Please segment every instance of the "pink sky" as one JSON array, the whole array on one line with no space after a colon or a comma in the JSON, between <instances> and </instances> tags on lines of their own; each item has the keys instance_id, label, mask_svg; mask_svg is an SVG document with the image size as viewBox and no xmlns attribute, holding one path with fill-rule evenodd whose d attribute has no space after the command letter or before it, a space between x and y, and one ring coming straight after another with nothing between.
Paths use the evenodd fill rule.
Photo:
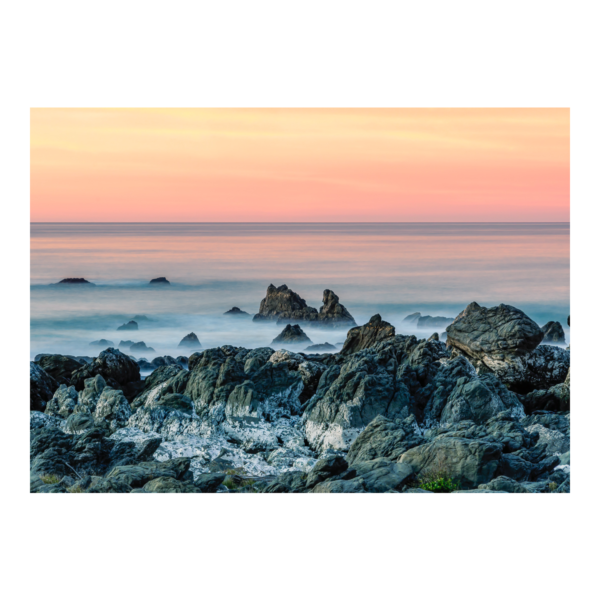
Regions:
<instances>
[{"instance_id":1,"label":"pink sky","mask_svg":"<svg viewBox=\"0 0 600 600\"><path fill-rule=\"evenodd\" d=\"M569 221L569 109L31 109L31 222L257 222L464 221Z\"/></svg>"}]
</instances>

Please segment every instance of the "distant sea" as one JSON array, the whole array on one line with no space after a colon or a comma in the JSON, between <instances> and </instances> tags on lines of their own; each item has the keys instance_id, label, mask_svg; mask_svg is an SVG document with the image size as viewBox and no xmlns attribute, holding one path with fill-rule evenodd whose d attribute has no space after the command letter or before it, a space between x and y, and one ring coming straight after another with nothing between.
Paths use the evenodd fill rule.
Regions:
<instances>
[{"instance_id":1,"label":"distant sea","mask_svg":"<svg viewBox=\"0 0 600 600\"><path fill-rule=\"evenodd\" d=\"M471 300L488 307L506 302L523 310L541 326L549 320L560 320L569 339L567 320L570 310L570 223L523 223L255 224L126 224L31 224L31 357L46 352L92 356L98 354L88 344L96 339L144 341L158 352L146 356L186 354L176 348L182 336L195 331L204 348L227 344L249 347L268 346L283 327L222 316L234 305L254 315L269 284L286 284L318 310L324 288L332 289L361 325L377 312L396 327L398 333L418 333L420 338L432 332L412 330L402 324L403 317L418 310L424 315L455 317ZM344 341L346 332L305 329L313 343ZM152 320L133 332L115 330L138 313ZM84 277L97 286L50 286L66 277ZM165 276L172 284L165 287L148 286L149 279Z\"/></svg>"}]
</instances>

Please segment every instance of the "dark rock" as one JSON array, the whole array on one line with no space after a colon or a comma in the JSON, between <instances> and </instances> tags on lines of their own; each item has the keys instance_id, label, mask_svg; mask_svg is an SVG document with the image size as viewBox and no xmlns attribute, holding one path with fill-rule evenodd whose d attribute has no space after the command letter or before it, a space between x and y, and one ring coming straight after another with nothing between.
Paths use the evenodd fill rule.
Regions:
<instances>
[{"instance_id":1,"label":"dark rock","mask_svg":"<svg viewBox=\"0 0 600 600\"><path fill-rule=\"evenodd\" d=\"M303 331L299 325L295 325L287 324L283 330L272 342L274 344L288 344L309 343L313 343Z\"/></svg>"},{"instance_id":2,"label":"dark rock","mask_svg":"<svg viewBox=\"0 0 600 600\"><path fill-rule=\"evenodd\" d=\"M78 396L74 386L67 387L65 384L61 384L54 394L52 399L48 402L46 409L46 414L67 419L73 412L78 402Z\"/></svg>"},{"instance_id":3,"label":"dark rock","mask_svg":"<svg viewBox=\"0 0 600 600\"><path fill-rule=\"evenodd\" d=\"M151 347L149 347L142 341L135 343L130 346L129 350L132 354L135 353L143 353L141 352L155 353L155 350Z\"/></svg>"},{"instance_id":4,"label":"dark rock","mask_svg":"<svg viewBox=\"0 0 600 600\"><path fill-rule=\"evenodd\" d=\"M351 466L355 469L357 479L361 480L366 491L373 493L384 493L394 490L401 491L403 487L415 480L413 467L411 464L393 461L386 458L378 458L373 460L362 462L356 462Z\"/></svg>"},{"instance_id":5,"label":"dark rock","mask_svg":"<svg viewBox=\"0 0 600 600\"><path fill-rule=\"evenodd\" d=\"M182 339L177 347L192 348L200 348L201 344L197 336L194 332L191 332Z\"/></svg>"},{"instance_id":6,"label":"dark rock","mask_svg":"<svg viewBox=\"0 0 600 600\"><path fill-rule=\"evenodd\" d=\"M224 315L238 317L248 317L251 315L237 307L233 307L233 308L225 312Z\"/></svg>"},{"instance_id":7,"label":"dark rock","mask_svg":"<svg viewBox=\"0 0 600 600\"><path fill-rule=\"evenodd\" d=\"M308 475L306 483L307 488L313 487L318 483L343 472L348 468L348 462L341 456L337 456L333 455L319 460Z\"/></svg>"},{"instance_id":8,"label":"dark rock","mask_svg":"<svg viewBox=\"0 0 600 600\"><path fill-rule=\"evenodd\" d=\"M134 321L138 323L138 324L144 322L152 322L153 320L144 315L136 315L131 319Z\"/></svg>"},{"instance_id":9,"label":"dark rock","mask_svg":"<svg viewBox=\"0 0 600 600\"><path fill-rule=\"evenodd\" d=\"M339 297L333 291L326 289L323 293L323 305L320 309L318 318L319 324L325 325L329 325L337 327L355 327L356 323L354 319L347 309L343 305L339 303Z\"/></svg>"},{"instance_id":10,"label":"dark rock","mask_svg":"<svg viewBox=\"0 0 600 600\"><path fill-rule=\"evenodd\" d=\"M544 325L541 329L544 334L543 342L565 343L565 335L564 331L560 322L555 321L551 321Z\"/></svg>"},{"instance_id":11,"label":"dark rock","mask_svg":"<svg viewBox=\"0 0 600 600\"><path fill-rule=\"evenodd\" d=\"M147 493L202 493L200 489L192 483L185 481L180 481L172 477L161 476L150 481L143 486L142 490Z\"/></svg>"},{"instance_id":12,"label":"dark rock","mask_svg":"<svg viewBox=\"0 0 600 600\"><path fill-rule=\"evenodd\" d=\"M124 340L120 341L118 348L120 350L129 350L130 348L135 342L134 342L130 340L123 341Z\"/></svg>"},{"instance_id":13,"label":"dark rock","mask_svg":"<svg viewBox=\"0 0 600 600\"><path fill-rule=\"evenodd\" d=\"M318 318L318 312L315 308L309 307L304 299L290 289L285 284L276 288L272 283L267 289L266 297L261 302L259 311L253 318L254 321L276 321L280 319L285 319L291 321L316 321Z\"/></svg>"},{"instance_id":14,"label":"dark rock","mask_svg":"<svg viewBox=\"0 0 600 600\"><path fill-rule=\"evenodd\" d=\"M439 341L440 339L439 334L436 332L435 331L428 339L428 341Z\"/></svg>"},{"instance_id":15,"label":"dark rock","mask_svg":"<svg viewBox=\"0 0 600 600\"><path fill-rule=\"evenodd\" d=\"M137 464L118 466L110 470L106 476L107 479L113 479L125 483L133 488L138 487L142 487L149 481L162 477L170 477L181 481L189 469L190 463L190 458L177 458L162 462L142 462Z\"/></svg>"},{"instance_id":16,"label":"dark rock","mask_svg":"<svg viewBox=\"0 0 600 600\"><path fill-rule=\"evenodd\" d=\"M157 277L159 278L152 279L149 283L149 284L154 285L170 285L170 282L165 278L167 277Z\"/></svg>"},{"instance_id":17,"label":"dark rock","mask_svg":"<svg viewBox=\"0 0 600 600\"><path fill-rule=\"evenodd\" d=\"M417 321L417 328L424 329L436 329L434 328L444 329L453 322L454 319L440 316L435 317L429 316L420 316Z\"/></svg>"},{"instance_id":18,"label":"dark rock","mask_svg":"<svg viewBox=\"0 0 600 600\"><path fill-rule=\"evenodd\" d=\"M316 344L306 347L305 350L307 352L336 352L337 350L334 345L327 343L322 344Z\"/></svg>"},{"instance_id":19,"label":"dark rock","mask_svg":"<svg viewBox=\"0 0 600 600\"><path fill-rule=\"evenodd\" d=\"M44 371L44 369L34 362L30 362L30 410L35 411L44 411L47 404L52 398L59 385L54 378Z\"/></svg>"},{"instance_id":20,"label":"dark rock","mask_svg":"<svg viewBox=\"0 0 600 600\"><path fill-rule=\"evenodd\" d=\"M127 323L122 325L117 328L117 331L124 330L124 331L137 330L139 329L138 324L138 323L132 320Z\"/></svg>"},{"instance_id":21,"label":"dark rock","mask_svg":"<svg viewBox=\"0 0 600 600\"><path fill-rule=\"evenodd\" d=\"M404 318L402 322L408 324L415 325L417 324L420 317L421 317L421 313L420 312L416 312L411 314Z\"/></svg>"},{"instance_id":22,"label":"dark rock","mask_svg":"<svg viewBox=\"0 0 600 600\"><path fill-rule=\"evenodd\" d=\"M51 355L44 355L36 362L45 372L56 380L58 384L69 384L70 382L72 373L81 367L82 363L70 357L57 354Z\"/></svg>"},{"instance_id":23,"label":"dark rock","mask_svg":"<svg viewBox=\"0 0 600 600\"><path fill-rule=\"evenodd\" d=\"M113 348L110 348L101 352L97 358L92 362L83 366L72 374L71 383L79 391L84 389L85 380L97 375L101 375L111 387L118 387L133 382L140 381L140 376L139 367L135 361L118 350Z\"/></svg>"},{"instance_id":24,"label":"dark rock","mask_svg":"<svg viewBox=\"0 0 600 600\"><path fill-rule=\"evenodd\" d=\"M483 490L498 491L510 493L527 493L527 489L523 485L508 477L501 475L488 483L479 485L479 489Z\"/></svg>"},{"instance_id":25,"label":"dark rock","mask_svg":"<svg viewBox=\"0 0 600 600\"><path fill-rule=\"evenodd\" d=\"M366 325L353 328L348 331L347 338L341 351L340 354L345 355L351 354L370 347L383 340L395 336L395 328L388 323L382 320L380 314L375 314Z\"/></svg>"},{"instance_id":26,"label":"dark rock","mask_svg":"<svg viewBox=\"0 0 600 600\"><path fill-rule=\"evenodd\" d=\"M189 397L182 394L174 393L170 393L159 396L153 403L154 406L166 408L172 410L177 410L191 414L193 410L193 402Z\"/></svg>"},{"instance_id":27,"label":"dark rock","mask_svg":"<svg viewBox=\"0 0 600 600\"><path fill-rule=\"evenodd\" d=\"M111 348L115 346L114 342L105 339L101 339L92 342L88 345L104 349Z\"/></svg>"},{"instance_id":28,"label":"dark rock","mask_svg":"<svg viewBox=\"0 0 600 600\"><path fill-rule=\"evenodd\" d=\"M363 478L359 478L348 481L344 480L327 480L316 485L310 492L313 493L368 493L365 488Z\"/></svg>"},{"instance_id":29,"label":"dark rock","mask_svg":"<svg viewBox=\"0 0 600 600\"><path fill-rule=\"evenodd\" d=\"M88 285L96 285L92 283L83 278L67 278L62 280L57 283L51 284L52 285L79 285L83 284Z\"/></svg>"},{"instance_id":30,"label":"dark rock","mask_svg":"<svg viewBox=\"0 0 600 600\"><path fill-rule=\"evenodd\" d=\"M498 476L502 475L517 481L524 481L528 480L534 466L531 462L527 461L515 454L503 454L500 460L496 474Z\"/></svg>"}]
</instances>

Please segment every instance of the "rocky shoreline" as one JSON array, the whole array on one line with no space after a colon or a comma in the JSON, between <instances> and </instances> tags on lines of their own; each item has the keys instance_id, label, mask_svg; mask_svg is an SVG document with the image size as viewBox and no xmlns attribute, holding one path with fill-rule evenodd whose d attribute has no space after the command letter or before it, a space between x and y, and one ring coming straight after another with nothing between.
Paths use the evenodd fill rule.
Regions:
<instances>
[{"instance_id":1,"label":"rocky shoreline","mask_svg":"<svg viewBox=\"0 0 600 600\"><path fill-rule=\"evenodd\" d=\"M519 309L505 305L487 309L472 302L446 328L446 341L435 335L426 340L410 335L397 335L393 326L375 314L366 325L349 328L343 348L327 353L227 346L199 350L188 357L159 357L148 363L111 346L94 358L45 354L30 363L30 479L32 492L63 493L157 493L435 493L564 493L570 491L570 349L542 343L560 338L559 323L542 329ZM326 290L320 314L285 286L270 288L258 319L277 320L296 338L302 330L289 322L340 327L355 321L332 291ZM143 379L140 371L153 370Z\"/></svg>"}]
</instances>

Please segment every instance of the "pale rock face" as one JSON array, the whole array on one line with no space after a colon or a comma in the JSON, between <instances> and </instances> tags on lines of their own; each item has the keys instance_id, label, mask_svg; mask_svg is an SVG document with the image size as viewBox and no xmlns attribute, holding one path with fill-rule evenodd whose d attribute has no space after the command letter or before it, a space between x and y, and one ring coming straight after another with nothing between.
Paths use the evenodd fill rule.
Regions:
<instances>
[{"instance_id":1,"label":"pale rock face","mask_svg":"<svg viewBox=\"0 0 600 600\"><path fill-rule=\"evenodd\" d=\"M121 390L115 390L111 388L105 387L98 400L94 416L95 419L105 421L113 432L120 428L125 426L131 416L131 410L126 398Z\"/></svg>"},{"instance_id":2,"label":"pale rock face","mask_svg":"<svg viewBox=\"0 0 600 600\"><path fill-rule=\"evenodd\" d=\"M72 414L77 405L78 397L74 386L67 387L65 384L61 384L48 404L46 410L46 414L59 417L66 419Z\"/></svg>"}]
</instances>

